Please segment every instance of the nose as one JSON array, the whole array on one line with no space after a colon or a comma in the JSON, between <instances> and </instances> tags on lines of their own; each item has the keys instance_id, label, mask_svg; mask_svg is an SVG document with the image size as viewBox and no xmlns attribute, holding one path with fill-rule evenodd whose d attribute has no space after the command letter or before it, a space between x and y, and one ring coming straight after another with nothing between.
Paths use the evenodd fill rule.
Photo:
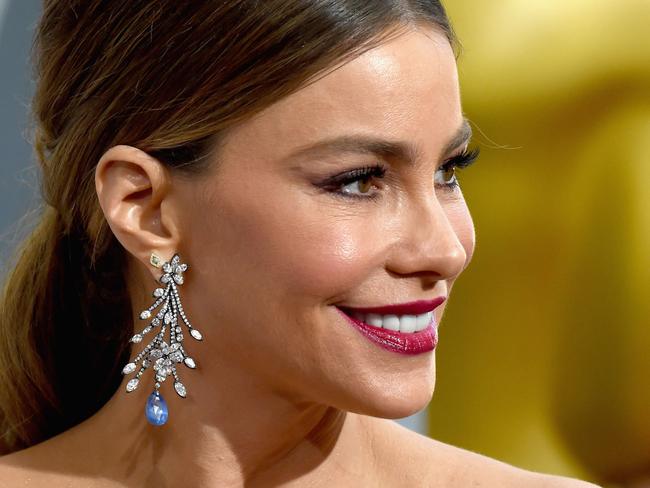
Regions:
<instances>
[{"instance_id":1,"label":"nose","mask_svg":"<svg viewBox=\"0 0 650 488\"><path fill-rule=\"evenodd\" d=\"M416 274L430 274L438 280L447 280L456 278L463 270L467 261L467 253L459 238L454 224L459 225L461 223L451 221L446 210L438 199L429 197L418 201L412 200L403 208L399 223L395 229L396 237L392 247L389 262L390 271L403 275Z\"/></svg>"}]
</instances>

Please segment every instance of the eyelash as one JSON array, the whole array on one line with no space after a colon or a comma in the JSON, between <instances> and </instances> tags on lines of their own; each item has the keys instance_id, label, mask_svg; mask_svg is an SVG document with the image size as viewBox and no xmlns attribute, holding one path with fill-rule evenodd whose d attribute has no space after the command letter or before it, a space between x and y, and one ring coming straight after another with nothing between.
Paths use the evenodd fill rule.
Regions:
<instances>
[{"instance_id":1,"label":"eyelash","mask_svg":"<svg viewBox=\"0 0 650 488\"><path fill-rule=\"evenodd\" d=\"M364 196L357 194L344 192L340 190L341 187L357 181L361 181L371 177L376 178L383 178L387 170L386 166L380 163L374 165L358 168L343 174L335 176L329 180L326 186L332 189L330 192L336 196L361 200L368 199L375 199L380 196L377 192ZM438 168L438 171L446 171L452 169L463 169L468 167L474 163L478 158L480 154L480 148L476 147L451 158ZM456 174L454 172L453 181L442 185L447 191L454 191L459 185Z\"/></svg>"}]
</instances>

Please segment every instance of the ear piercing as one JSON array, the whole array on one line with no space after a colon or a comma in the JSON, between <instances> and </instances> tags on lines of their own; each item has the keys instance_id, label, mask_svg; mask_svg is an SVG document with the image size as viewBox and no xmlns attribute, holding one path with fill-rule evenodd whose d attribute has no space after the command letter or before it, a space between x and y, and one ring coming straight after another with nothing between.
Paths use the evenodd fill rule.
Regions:
<instances>
[{"instance_id":1,"label":"ear piercing","mask_svg":"<svg viewBox=\"0 0 650 488\"><path fill-rule=\"evenodd\" d=\"M180 262L179 254L174 254L170 262L165 262L156 254L152 252L149 263L158 268L162 267L163 273L158 282L166 286L157 288L153 291L154 303L139 315L140 320L150 319L154 310L163 305L147 326L131 338L130 342L136 344L142 342L144 336L153 331L158 331L147 346L130 362L123 367L122 374L127 375L132 373L141 365L134 378L127 382L126 391L131 392L138 388L142 375L152 365L155 372L155 381L154 388L146 403L145 416L150 423L157 426L165 424L168 418L168 409L167 404L159 390L163 382L171 375L174 379L174 389L180 397L185 398L187 393L176 368L182 362L188 369L196 369L196 364L193 358L187 354L183 346L184 336L181 321L185 324L191 337L200 342L203 338L201 332L193 327L185 314L177 288L184 283L184 272L188 269L188 265ZM168 342L164 339L167 331L169 338Z\"/></svg>"}]
</instances>

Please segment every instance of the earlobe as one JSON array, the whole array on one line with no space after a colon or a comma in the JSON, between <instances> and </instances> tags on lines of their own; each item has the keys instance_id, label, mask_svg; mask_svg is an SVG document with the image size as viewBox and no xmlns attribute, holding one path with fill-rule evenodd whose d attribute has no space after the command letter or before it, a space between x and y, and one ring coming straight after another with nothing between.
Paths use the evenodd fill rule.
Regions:
<instances>
[{"instance_id":1,"label":"earlobe","mask_svg":"<svg viewBox=\"0 0 650 488\"><path fill-rule=\"evenodd\" d=\"M99 202L108 224L115 236L124 248L149 268L151 252L155 251L162 256L170 256L178 249L179 237L175 209L172 198L169 170L160 162L143 151L131 146L119 145L111 148L100 158L95 171L95 184Z\"/></svg>"}]
</instances>

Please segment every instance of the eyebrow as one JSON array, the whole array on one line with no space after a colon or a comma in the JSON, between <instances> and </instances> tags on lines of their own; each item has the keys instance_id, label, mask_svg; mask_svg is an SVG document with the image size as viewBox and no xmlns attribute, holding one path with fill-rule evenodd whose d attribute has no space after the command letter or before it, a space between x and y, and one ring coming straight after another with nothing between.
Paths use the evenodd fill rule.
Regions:
<instances>
[{"instance_id":1,"label":"eyebrow","mask_svg":"<svg viewBox=\"0 0 650 488\"><path fill-rule=\"evenodd\" d=\"M372 154L383 157L393 157L408 162L412 162L422 159L423 155L420 148L407 141L383 139L371 136L359 135L344 135L326 139L300 147L289 155L289 159L308 157L316 157L334 153L351 153ZM469 142L472 136L472 130L467 118L463 118L461 125L444 147L441 153L441 158L445 157L457 148Z\"/></svg>"}]
</instances>

